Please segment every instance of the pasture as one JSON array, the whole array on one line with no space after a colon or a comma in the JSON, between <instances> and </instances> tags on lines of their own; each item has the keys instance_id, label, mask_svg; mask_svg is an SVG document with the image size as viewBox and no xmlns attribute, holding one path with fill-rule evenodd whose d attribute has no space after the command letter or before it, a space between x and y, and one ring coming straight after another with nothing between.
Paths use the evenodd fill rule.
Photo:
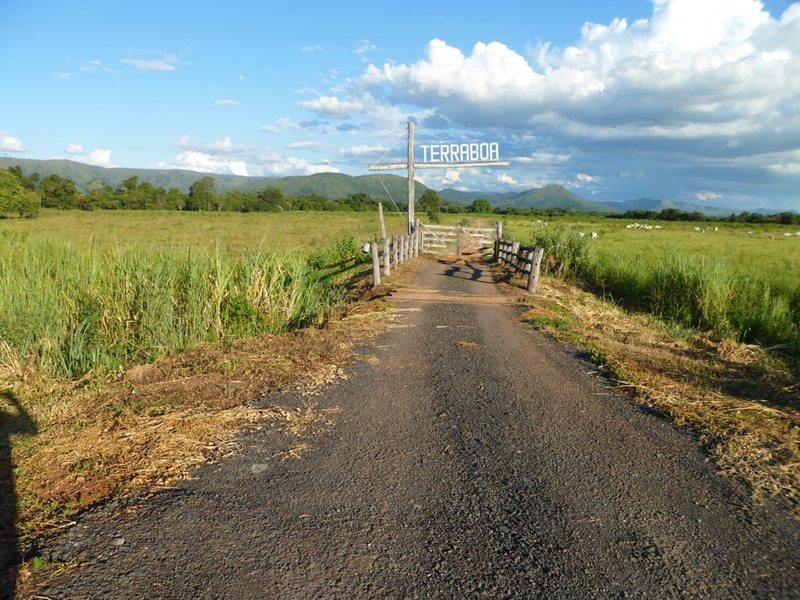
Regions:
<instances>
[{"instance_id":1,"label":"pasture","mask_svg":"<svg viewBox=\"0 0 800 600\"><path fill-rule=\"evenodd\" d=\"M634 222L621 219L586 218L522 219L506 219L506 235L542 246L566 267L565 272L588 284L603 297L632 309L652 313L672 323L714 332L718 335L762 344L796 356L800 355L800 238L797 226L729 224L725 223L647 222L647 228L634 226Z\"/></svg>"},{"instance_id":2,"label":"pasture","mask_svg":"<svg viewBox=\"0 0 800 600\"><path fill-rule=\"evenodd\" d=\"M591 243L591 253L596 257L615 258L621 261L644 260L656 262L675 255L700 258L723 259L734 267L757 276L764 276L779 288L794 289L800 284L800 236L794 236L800 227L772 224L764 225L710 222L641 221L654 229L627 229L626 225L637 222L629 219L614 219L581 215L569 217L503 217L506 235L528 242L535 231L543 229L589 233L593 231L598 233L598 238Z\"/></svg>"},{"instance_id":3,"label":"pasture","mask_svg":"<svg viewBox=\"0 0 800 600\"><path fill-rule=\"evenodd\" d=\"M32 368L55 378L73 378L94 371L111 372L201 343L285 330L321 320L327 308L345 298L318 270L321 266L362 257L356 242L379 237L378 215L371 212L300 212L266 213L122 211L83 212L46 210L38 220L0 220L0 335L3 341L0 363L19 369ZM547 235L576 240L583 231L584 262L578 274L607 297L632 308L652 312L681 324L714 330L724 335L785 347L796 353L800 315L800 237L793 235L798 227L671 222L649 223L653 229L629 229L626 220L584 216L545 218L445 214L442 222L489 225L502 218L507 236L529 242ZM385 210L389 235L405 232L405 221L398 211Z\"/></svg>"}]
</instances>

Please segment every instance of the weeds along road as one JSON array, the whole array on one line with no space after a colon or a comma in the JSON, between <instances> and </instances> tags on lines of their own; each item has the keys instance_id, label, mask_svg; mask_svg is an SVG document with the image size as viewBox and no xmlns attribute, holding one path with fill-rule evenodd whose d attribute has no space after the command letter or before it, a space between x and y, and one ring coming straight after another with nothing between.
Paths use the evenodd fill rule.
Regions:
<instances>
[{"instance_id":1,"label":"weeds along road","mask_svg":"<svg viewBox=\"0 0 800 600\"><path fill-rule=\"evenodd\" d=\"M395 326L381 336L362 361L347 369L348 379L331 385L317 398L321 408L340 407L334 425L308 439L310 450L302 459L284 460L279 456L288 446L284 433L269 427L242 435L240 452L220 463L201 469L196 479L158 496L125 517L112 516L112 507L94 511L43 550L51 560L81 560L87 565L42 593L51 598L547 598L798 597L798 524L779 506L753 506L744 487L717 474L691 435L608 390L608 385L576 351L551 340L521 323L517 309L506 305L483 266L431 263L417 276L416 289L399 295ZM301 403L302 398L287 395L264 399L264 405Z\"/></svg>"}]
</instances>

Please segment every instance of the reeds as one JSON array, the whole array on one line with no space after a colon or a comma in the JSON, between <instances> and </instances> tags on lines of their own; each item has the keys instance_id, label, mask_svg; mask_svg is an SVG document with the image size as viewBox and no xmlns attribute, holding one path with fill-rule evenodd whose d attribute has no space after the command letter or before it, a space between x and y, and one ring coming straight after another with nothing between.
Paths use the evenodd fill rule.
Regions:
<instances>
[{"instance_id":1,"label":"reeds","mask_svg":"<svg viewBox=\"0 0 800 600\"><path fill-rule=\"evenodd\" d=\"M603 256L585 262L580 276L588 283L628 308L647 312L673 322L745 341L754 341L795 354L800 331L800 286L795 291L773 286L765 277L734 267L723 258L702 258L677 255L667 255L656 258L639 255Z\"/></svg>"},{"instance_id":2,"label":"reeds","mask_svg":"<svg viewBox=\"0 0 800 600\"><path fill-rule=\"evenodd\" d=\"M0 339L6 348L0 360L56 378L76 378L91 372L115 372L131 364L150 361L161 355L178 352L204 342L216 342L265 333L275 333L322 322L327 309L342 298L342 290L324 281L303 256L296 253L257 252L233 254L218 244L214 251L200 252L183 249L148 250L136 245L123 248L79 248L63 242L26 239L22 236L3 236L0 252Z\"/></svg>"}]
</instances>

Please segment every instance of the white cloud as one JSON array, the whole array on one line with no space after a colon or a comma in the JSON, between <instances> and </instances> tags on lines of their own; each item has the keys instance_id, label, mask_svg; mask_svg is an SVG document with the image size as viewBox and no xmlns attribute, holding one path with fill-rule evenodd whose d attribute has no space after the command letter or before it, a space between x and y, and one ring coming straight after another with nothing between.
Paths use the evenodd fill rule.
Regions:
<instances>
[{"instance_id":1,"label":"white cloud","mask_svg":"<svg viewBox=\"0 0 800 600\"><path fill-rule=\"evenodd\" d=\"M273 124L271 125L265 125L259 128L263 133L278 133L286 131L295 131L301 129L300 124L290 117L282 117Z\"/></svg>"},{"instance_id":2,"label":"white cloud","mask_svg":"<svg viewBox=\"0 0 800 600\"><path fill-rule=\"evenodd\" d=\"M179 153L176 157L176 161L174 165L169 165L177 168L209 173L224 174L241 175L245 176L249 175L248 169L246 163L240 160L231 160L207 153L193 150L189 150Z\"/></svg>"},{"instance_id":3,"label":"white cloud","mask_svg":"<svg viewBox=\"0 0 800 600\"><path fill-rule=\"evenodd\" d=\"M342 119L350 117L351 113L357 112L361 112L365 109L365 105L359 101L351 101L341 100L335 96L324 95L315 99L299 102L298 105L302 107L317 113L324 117Z\"/></svg>"},{"instance_id":4,"label":"white cloud","mask_svg":"<svg viewBox=\"0 0 800 600\"><path fill-rule=\"evenodd\" d=\"M461 175L458 170L452 169L448 169L442 179L443 184L452 184L456 183L461 181Z\"/></svg>"},{"instance_id":5,"label":"white cloud","mask_svg":"<svg viewBox=\"0 0 800 600\"><path fill-rule=\"evenodd\" d=\"M321 52L323 51L323 47L319 44L314 44L310 45L306 45L299 50L304 53L317 52Z\"/></svg>"},{"instance_id":6,"label":"white cloud","mask_svg":"<svg viewBox=\"0 0 800 600\"><path fill-rule=\"evenodd\" d=\"M237 107L241 106L241 102L239 100L231 99L219 99L214 102L218 105L226 106Z\"/></svg>"},{"instance_id":7,"label":"white cloud","mask_svg":"<svg viewBox=\"0 0 800 600\"><path fill-rule=\"evenodd\" d=\"M70 160L92 165L103 167L111 167L115 166L111 161L111 149L95 149L85 154L83 147L78 144L69 144L63 151L71 155Z\"/></svg>"},{"instance_id":8,"label":"white cloud","mask_svg":"<svg viewBox=\"0 0 800 600\"><path fill-rule=\"evenodd\" d=\"M285 147L288 149L312 149L328 147L326 146L328 145L321 142L313 141L300 141L288 143Z\"/></svg>"},{"instance_id":9,"label":"white cloud","mask_svg":"<svg viewBox=\"0 0 800 600\"><path fill-rule=\"evenodd\" d=\"M576 173L575 180L580 183L590 183L596 181L596 177L583 173Z\"/></svg>"},{"instance_id":10,"label":"white cloud","mask_svg":"<svg viewBox=\"0 0 800 600\"><path fill-rule=\"evenodd\" d=\"M496 177L499 182L503 184L519 187L523 185L518 181L509 175L505 173L499 173Z\"/></svg>"},{"instance_id":11,"label":"white cloud","mask_svg":"<svg viewBox=\"0 0 800 600\"><path fill-rule=\"evenodd\" d=\"M360 157L379 154L386 152L388 148L379 144L375 145L371 145L361 144L339 149L339 154L343 156L354 157Z\"/></svg>"},{"instance_id":12,"label":"white cloud","mask_svg":"<svg viewBox=\"0 0 800 600\"><path fill-rule=\"evenodd\" d=\"M363 55L364 54L372 51L377 50L377 46L375 45L367 39L363 39L358 41L354 50L355 54Z\"/></svg>"},{"instance_id":13,"label":"white cloud","mask_svg":"<svg viewBox=\"0 0 800 600\"><path fill-rule=\"evenodd\" d=\"M537 152L536 154L529 156L520 156L510 159L513 163L530 164L539 164L562 163L566 162L570 160L570 154L560 154L541 152Z\"/></svg>"},{"instance_id":14,"label":"white cloud","mask_svg":"<svg viewBox=\"0 0 800 600\"><path fill-rule=\"evenodd\" d=\"M282 157L275 154L270 157L266 157L263 161L263 175L270 175L280 176L293 175L308 175L322 173L339 173L338 169L326 163L315 163L302 158L290 157Z\"/></svg>"},{"instance_id":15,"label":"white cloud","mask_svg":"<svg viewBox=\"0 0 800 600\"><path fill-rule=\"evenodd\" d=\"M722 196L720 193L712 191L700 191L695 194L695 198L701 201L711 201L720 199Z\"/></svg>"},{"instance_id":16,"label":"white cloud","mask_svg":"<svg viewBox=\"0 0 800 600\"><path fill-rule=\"evenodd\" d=\"M743 137L772 138L771 144L796 144L800 131L800 118L794 109L800 101L800 2L789 7L780 19L771 19L759 0L656 0L651 18L630 23L619 18L606 25L587 23L578 42L563 49L543 43L530 50L528 58L499 42L477 43L468 54L436 38L426 46L424 57L412 64L369 66L358 80L357 95L367 90L385 102L435 108L440 115L462 126L543 130L556 135L599 140L637 139L646 140L689 140ZM699 155L709 150L693 145Z\"/></svg>"},{"instance_id":17,"label":"white cloud","mask_svg":"<svg viewBox=\"0 0 800 600\"><path fill-rule=\"evenodd\" d=\"M197 141L187 134L180 138L179 145L185 148L200 150L211 151L217 153L231 153L235 148L230 136L226 136L221 140L214 140L203 143Z\"/></svg>"},{"instance_id":18,"label":"white cloud","mask_svg":"<svg viewBox=\"0 0 800 600\"><path fill-rule=\"evenodd\" d=\"M154 55L152 58L134 57L122 59L120 62L130 65L140 70L147 71L175 71L180 62L177 56L160 52L149 52L145 54L150 54Z\"/></svg>"},{"instance_id":19,"label":"white cloud","mask_svg":"<svg viewBox=\"0 0 800 600\"><path fill-rule=\"evenodd\" d=\"M10 135L0 130L0 151L11 152L25 152L27 151L21 139Z\"/></svg>"}]
</instances>

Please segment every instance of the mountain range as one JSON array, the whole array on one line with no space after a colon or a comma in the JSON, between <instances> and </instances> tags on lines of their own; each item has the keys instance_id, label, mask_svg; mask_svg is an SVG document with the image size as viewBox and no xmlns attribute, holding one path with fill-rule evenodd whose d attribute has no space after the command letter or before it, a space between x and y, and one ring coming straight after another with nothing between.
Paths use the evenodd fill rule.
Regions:
<instances>
[{"instance_id":1,"label":"mountain range","mask_svg":"<svg viewBox=\"0 0 800 600\"><path fill-rule=\"evenodd\" d=\"M217 191L223 193L235 190L250 192L270 187L279 189L289 196L316 195L328 198L341 198L351 194L364 193L377 198L389 197L397 202L406 202L406 177L385 174L379 175L351 176L337 173L325 173L303 176L275 177L257 177L212 174L176 169L105 168L63 159L41 160L0 157L0 169L18 165L26 175L36 172L42 177L55 174L72 179L80 189L86 190L90 185L101 184L116 188L126 179L135 176L141 181L167 189L176 188L185 193L195 181L206 176L213 176ZM559 185L549 185L520 192L461 191L451 188L439 190L440 196L446 201L466 206L478 198L487 198L495 208L561 208L584 212L612 213L633 210L652 210L677 209L688 212L699 212L712 216L728 216L732 210L722 207L646 198L617 202L596 202L585 199ZM418 182L415 187L417 199L429 188Z\"/></svg>"}]
</instances>

